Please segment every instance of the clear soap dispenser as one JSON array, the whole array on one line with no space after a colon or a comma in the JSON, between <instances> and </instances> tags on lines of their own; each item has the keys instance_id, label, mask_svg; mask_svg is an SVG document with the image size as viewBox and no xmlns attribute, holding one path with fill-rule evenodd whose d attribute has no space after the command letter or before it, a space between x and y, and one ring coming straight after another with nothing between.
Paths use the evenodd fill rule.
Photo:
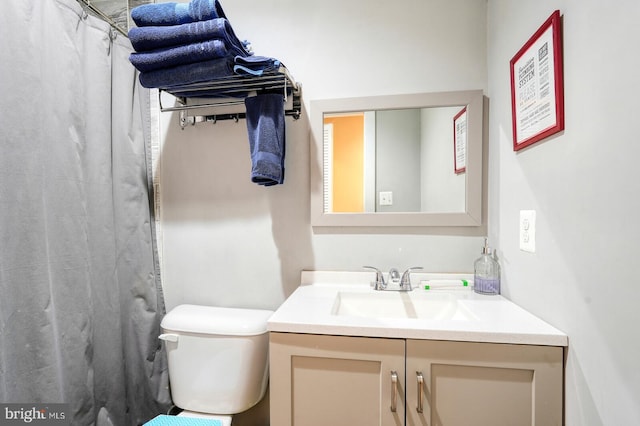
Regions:
<instances>
[{"instance_id":1,"label":"clear soap dispenser","mask_svg":"<svg viewBox=\"0 0 640 426\"><path fill-rule=\"evenodd\" d=\"M497 261L494 257L491 248L489 248L487 238L485 238L485 242L481 252L481 256L474 262L474 290L476 293L493 295L500 294L500 267Z\"/></svg>"}]
</instances>

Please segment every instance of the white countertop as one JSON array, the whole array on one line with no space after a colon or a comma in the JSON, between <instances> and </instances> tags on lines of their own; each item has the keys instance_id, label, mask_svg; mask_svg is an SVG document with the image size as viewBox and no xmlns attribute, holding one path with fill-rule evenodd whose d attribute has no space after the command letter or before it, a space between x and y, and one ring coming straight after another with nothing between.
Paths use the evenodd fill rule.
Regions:
<instances>
[{"instance_id":1,"label":"white countertop","mask_svg":"<svg viewBox=\"0 0 640 426\"><path fill-rule=\"evenodd\" d=\"M477 294L469 287L449 290L427 290L431 292L446 292L454 295L458 303L476 318L470 319L431 319L364 317L332 314L338 292L361 293L377 292L369 286L375 275L367 272L303 271L301 285L270 318L267 325L268 331L314 334L439 340L560 346L568 346L568 336L502 296L497 295L489 296ZM415 292L427 292L416 284L423 280L431 279L472 278L467 274L438 274L412 273Z\"/></svg>"}]
</instances>

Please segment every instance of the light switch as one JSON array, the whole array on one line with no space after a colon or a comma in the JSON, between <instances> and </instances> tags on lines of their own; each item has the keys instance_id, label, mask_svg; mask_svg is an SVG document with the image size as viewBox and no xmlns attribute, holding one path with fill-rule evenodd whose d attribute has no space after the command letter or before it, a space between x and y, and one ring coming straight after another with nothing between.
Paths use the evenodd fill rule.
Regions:
<instances>
[{"instance_id":1,"label":"light switch","mask_svg":"<svg viewBox=\"0 0 640 426\"><path fill-rule=\"evenodd\" d=\"M534 253L535 251L535 238L536 216L536 210L524 210L520 212L520 229L519 233L520 239L520 249L524 251Z\"/></svg>"},{"instance_id":2,"label":"light switch","mask_svg":"<svg viewBox=\"0 0 640 426\"><path fill-rule=\"evenodd\" d=\"M380 192L379 195L379 204L382 206L389 206L393 205L392 191L387 191L389 192Z\"/></svg>"}]
</instances>

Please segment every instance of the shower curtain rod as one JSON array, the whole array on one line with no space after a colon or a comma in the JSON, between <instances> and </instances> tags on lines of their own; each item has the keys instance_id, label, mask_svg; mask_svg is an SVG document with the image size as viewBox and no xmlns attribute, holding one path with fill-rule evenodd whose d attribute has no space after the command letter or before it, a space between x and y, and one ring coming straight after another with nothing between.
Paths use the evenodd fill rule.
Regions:
<instances>
[{"instance_id":1,"label":"shower curtain rod","mask_svg":"<svg viewBox=\"0 0 640 426\"><path fill-rule=\"evenodd\" d=\"M104 20L111 25L111 27L118 31L119 33L128 38L128 34L113 21L110 17L90 3L90 0L76 0L80 3L88 8L93 12L100 16Z\"/></svg>"}]
</instances>

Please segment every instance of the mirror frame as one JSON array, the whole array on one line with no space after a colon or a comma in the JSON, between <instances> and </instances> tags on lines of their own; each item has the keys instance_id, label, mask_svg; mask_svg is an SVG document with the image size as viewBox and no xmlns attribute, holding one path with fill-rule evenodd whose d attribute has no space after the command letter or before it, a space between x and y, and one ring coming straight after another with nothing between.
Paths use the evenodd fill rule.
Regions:
<instances>
[{"instance_id":1,"label":"mirror frame","mask_svg":"<svg viewBox=\"0 0 640 426\"><path fill-rule=\"evenodd\" d=\"M311 100L310 175L311 215L311 225L315 227L324 226L340 227L344 226L357 227L443 227L458 226L469 227L482 225L483 131L483 114L484 100L482 90L442 92L350 98L315 100ZM335 213L324 212L323 199L323 126L325 113L340 113L364 111L436 107L464 106L467 105L467 123L468 129L467 138L465 184L465 211L445 213L407 212Z\"/></svg>"}]
</instances>

